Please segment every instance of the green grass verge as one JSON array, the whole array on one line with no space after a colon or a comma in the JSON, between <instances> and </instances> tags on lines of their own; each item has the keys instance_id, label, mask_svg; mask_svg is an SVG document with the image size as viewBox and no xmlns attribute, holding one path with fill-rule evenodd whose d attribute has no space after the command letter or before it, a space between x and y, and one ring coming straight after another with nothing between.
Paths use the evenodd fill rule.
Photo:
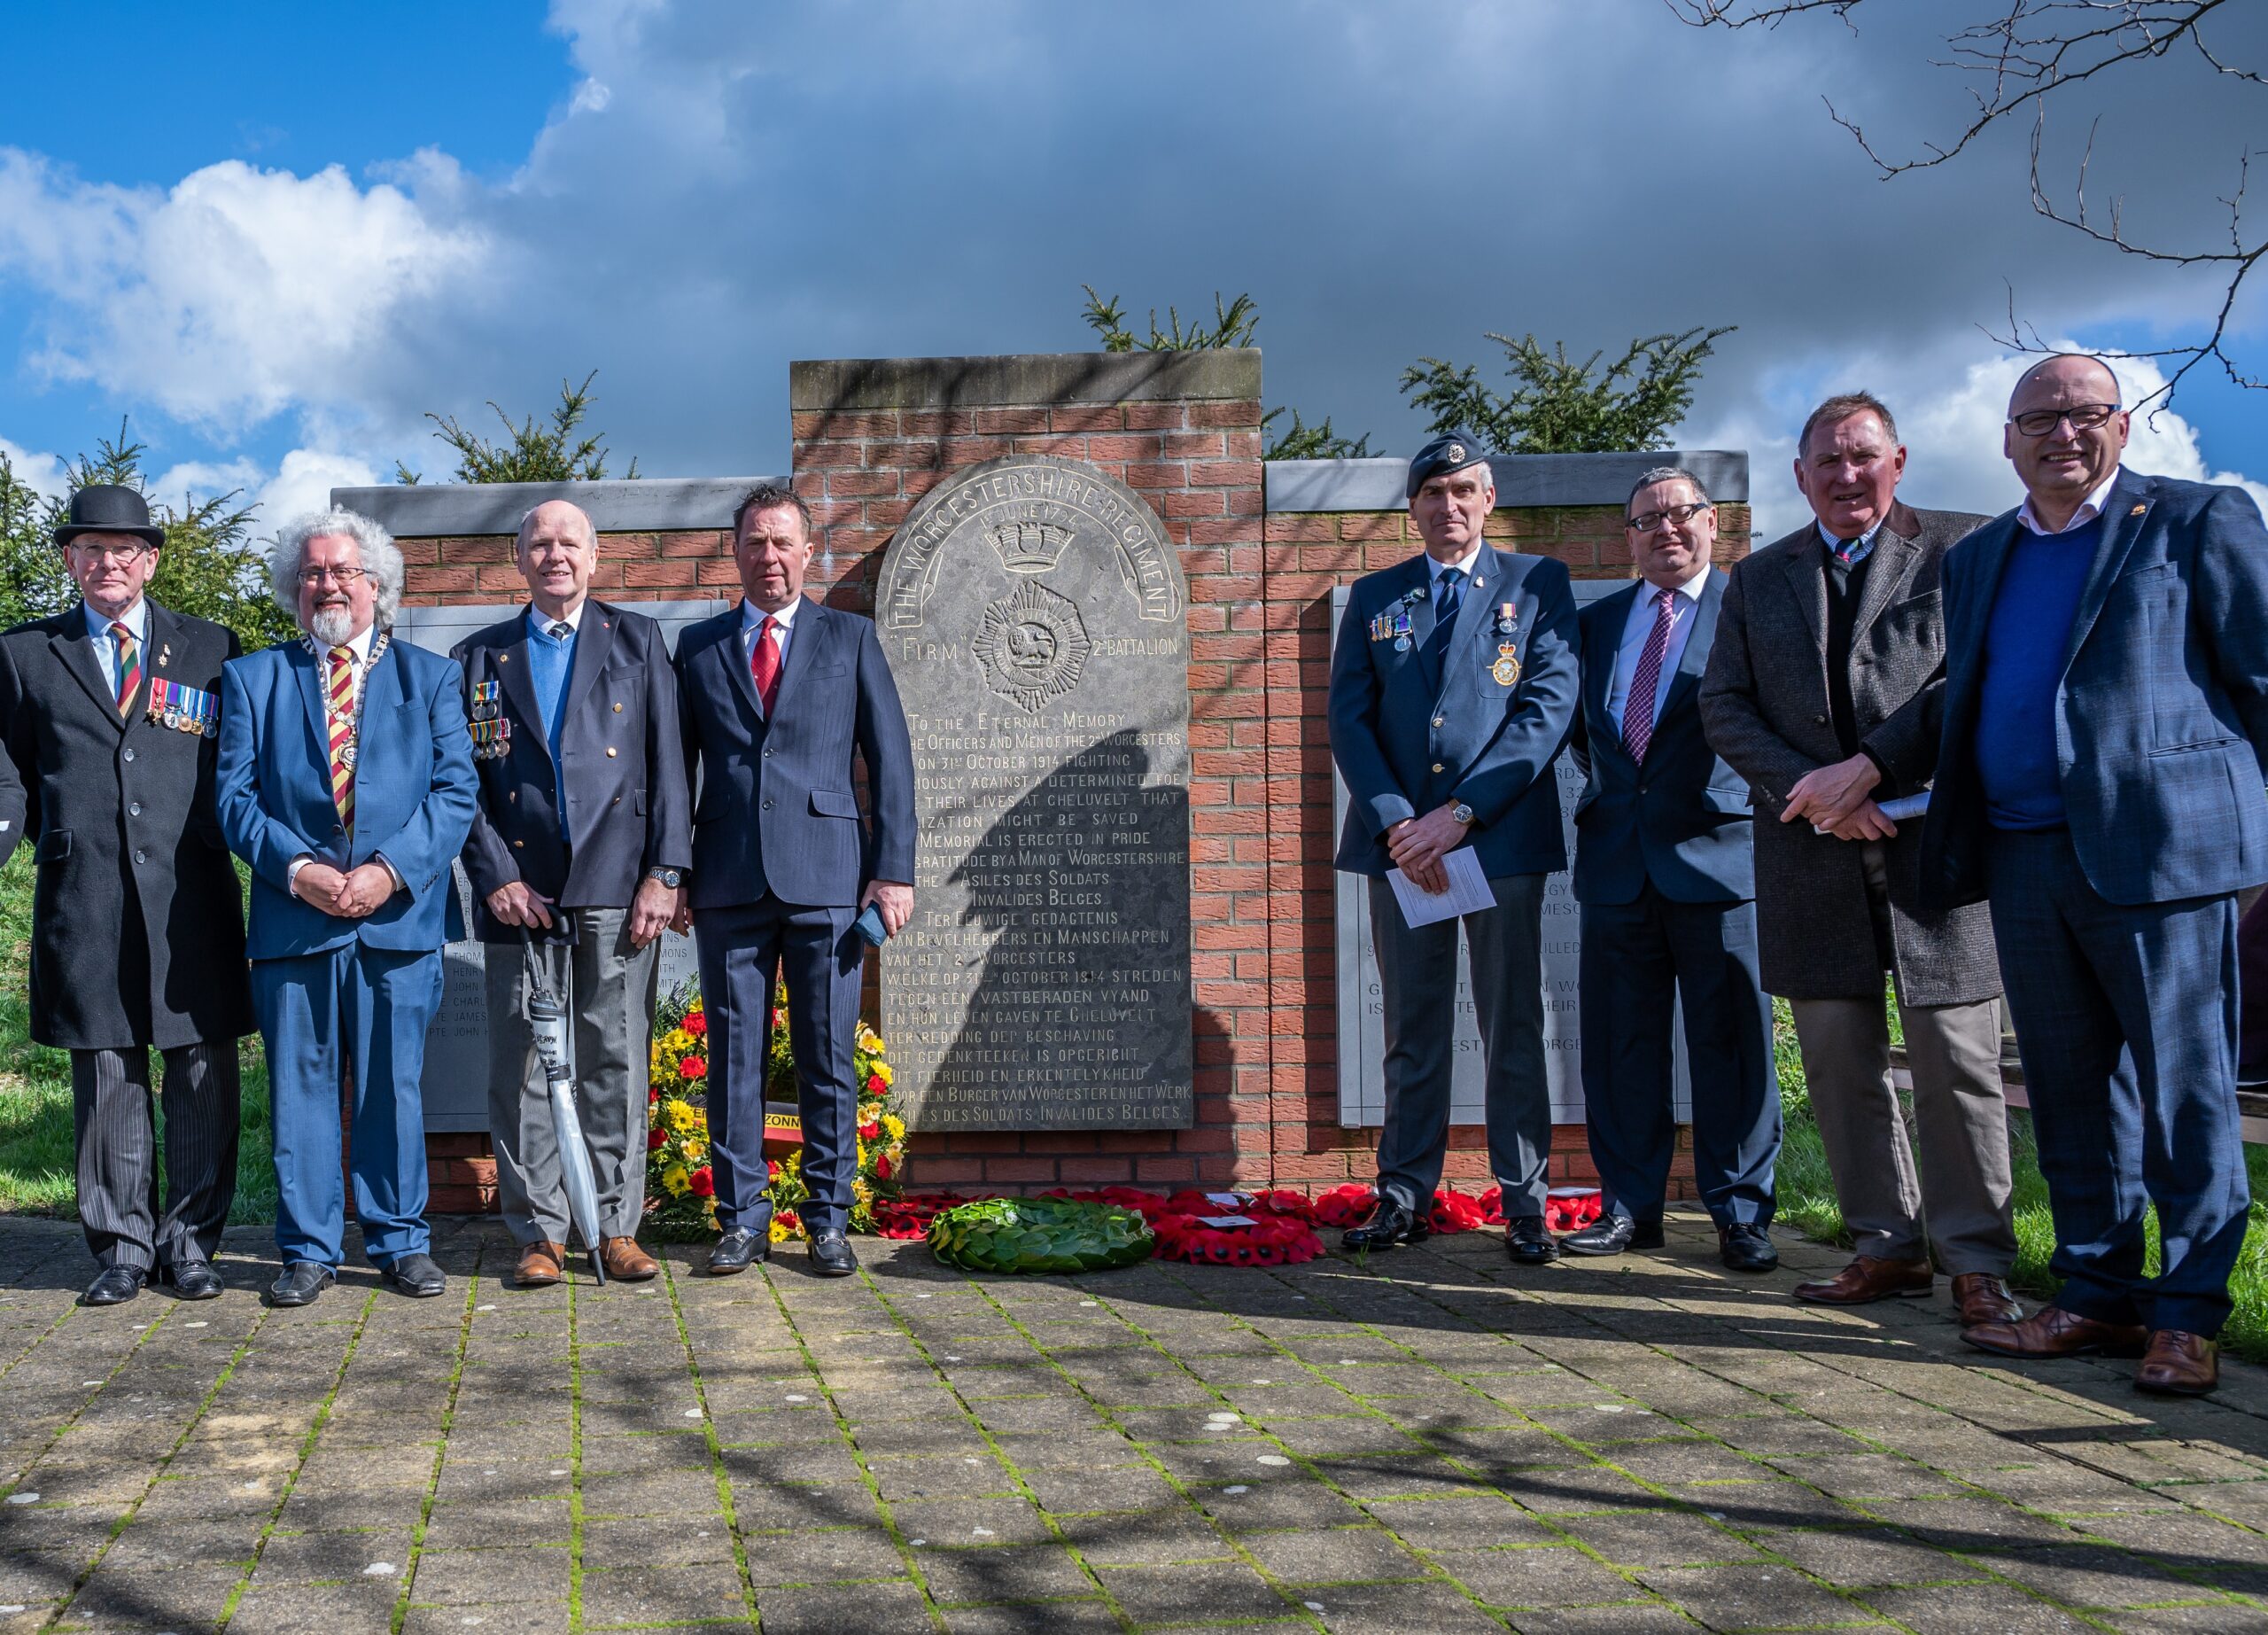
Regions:
<instances>
[{"instance_id":1,"label":"green grass verge","mask_svg":"<svg viewBox=\"0 0 2268 1635\"><path fill-rule=\"evenodd\" d=\"M28 1036L27 972L33 879L28 847L21 847L0 873L0 1211L75 1218L73 1101L68 1053L33 1044ZM268 1077L257 1035L244 1040L241 1055L243 1093L237 1187L230 1218L232 1224L266 1224L274 1220L276 1191L272 1164Z\"/></svg>"},{"instance_id":2,"label":"green grass verge","mask_svg":"<svg viewBox=\"0 0 2268 1635\"><path fill-rule=\"evenodd\" d=\"M1779 1220L1814 1239L1847 1246L1850 1242L1809 1102L1795 1036L1785 1002L1775 1001L1775 1043L1786 1134L1776 1174ZM2017 1291L2041 1300L2053 1296L2060 1282L2047 1269L2055 1242L2047 1195L2028 1113L2012 1109L2009 1119L2012 1151L2014 1217L2019 1255L2009 1281ZM2232 1286L2235 1312L2221 1337L2225 1350L2255 1361L2268 1363L2268 1148L2249 1144L2245 1149L2252 1198L2249 1227ZM2148 1223L2150 1270L2158 1267L2158 1233L2154 1211Z\"/></svg>"}]
</instances>

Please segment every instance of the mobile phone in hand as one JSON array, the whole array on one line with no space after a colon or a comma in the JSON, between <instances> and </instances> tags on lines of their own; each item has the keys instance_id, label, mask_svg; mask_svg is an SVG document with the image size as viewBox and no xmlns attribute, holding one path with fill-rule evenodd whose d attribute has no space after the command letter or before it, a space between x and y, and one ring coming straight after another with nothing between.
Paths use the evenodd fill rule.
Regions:
<instances>
[{"instance_id":1,"label":"mobile phone in hand","mask_svg":"<svg viewBox=\"0 0 2268 1635\"><path fill-rule=\"evenodd\" d=\"M889 935L880 914L878 905L870 902L858 915L854 923L854 930L872 946L878 947L885 943Z\"/></svg>"}]
</instances>

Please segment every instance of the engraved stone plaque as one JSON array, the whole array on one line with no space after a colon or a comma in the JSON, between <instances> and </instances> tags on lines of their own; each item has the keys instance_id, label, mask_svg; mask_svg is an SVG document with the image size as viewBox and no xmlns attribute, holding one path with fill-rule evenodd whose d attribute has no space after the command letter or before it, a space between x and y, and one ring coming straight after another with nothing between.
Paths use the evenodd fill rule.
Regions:
<instances>
[{"instance_id":1,"label":"engraved stone plaque","mask_svg":"<svg viewBox=\"0 0 2268 1635\"><path fill-rule=\"evenodd\" d=\"M1181 1127L1192 1120L1186 588L1176 552L1155 514L1131 491L1085 463L1021 455L975 465L931 491L898 529L885 562L875 616L913 733L920 843L913 922L882 950L882 1022L908 1122L926 1130Z\"/></svg>"}]
</instances>

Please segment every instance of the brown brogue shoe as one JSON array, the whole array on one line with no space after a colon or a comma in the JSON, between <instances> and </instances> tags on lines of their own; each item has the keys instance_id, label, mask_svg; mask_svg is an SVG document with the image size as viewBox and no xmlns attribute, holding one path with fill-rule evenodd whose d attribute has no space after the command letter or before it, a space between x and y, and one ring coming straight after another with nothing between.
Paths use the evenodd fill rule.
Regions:
<instances>
[{"instance_id":1,"label":"brown brogue shoe","mask_svg":"<svg viewBox=\"0 0 2268 1635\"><path fill-rule=\"evenodd\" d=\"M2013 1322L1993 1321L1962 1330L1961 1340L1977 1349L2000 1355L2020 1359L2053 1359L2096 1354L2123 1358L2141 1357L2148 1335L2142 1325L2111 1324L2048 1305L2030 1318Z\"/></svg>"},{"instance_id":2,"label":"brown brogue shoe","mask_svg":"<svg viewBox=\"0 0 2268 1635\"><path fill-rule=\"evenodd\" d=\"M514 1276L515 1286L522 1288L552 1287L561 1281L567 1252L564 1244L545 1241L538 1241L523 1246Z\"/></svg>"},{"instance_id":3,"label":"brown brogue shoe","mask_svg":"<svg viewBox=\"0 0 2268 1635\"><path fill-rule=\"evenodd\" d=\"M1933 1273L1929 1260L1887 1259L1860 1255L1832 1279L1799 1283L1790 1291L1795 1298L1810 1303L1854 1306L1890 1297L1927 1297L1933 1290Z\"/></svg>"},{"instance_id":4,"label":"brown brogue shoe","mask_svg":"<svg viewBox=\"0 0 2268 1635\"><path fill-rule=\"evenodd\" d=\"M626 1236L602 1237L601 1257L609 1279L632 1282L648 1281L655 1277L658 1269L658 1262L640 1247L633 1237Z\"/></svg>"},{"instance_id":5,"label":"brown brogue shoe","mask_svg":"<svg viewBox=\"0 0 2268 1635\"><path fill-rule=\"evenodd\" d=\"M2024 1320L2023 1308L2000 1276L1979 1273L1955 1275L1951 1282L1956 1320L1964 1329L1994 1323L2015 1324Z\"/></svg>"},{"instance_id":6,"label":"brown brogue shoe","mask_svg":"<svg viewBox=\"0 0 2268 1635\"><path fill-rule=\"evenodd\" d=\"M2218 1342L2190 1332L2162 1328L2150 1334L2148 1351L2136 1374L2135 1389L2148 1393L2172 1396L2202 1396L2218 1386Z\"/></svg>"}]
</instances>

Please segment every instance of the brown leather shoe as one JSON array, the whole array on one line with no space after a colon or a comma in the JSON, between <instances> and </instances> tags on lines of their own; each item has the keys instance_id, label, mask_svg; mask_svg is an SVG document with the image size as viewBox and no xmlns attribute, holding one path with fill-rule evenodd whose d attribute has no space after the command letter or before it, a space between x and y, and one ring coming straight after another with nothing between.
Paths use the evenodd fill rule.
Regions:
<instances>
[{"instance_id":1,"label":"brown leather shoe","mask_svg":"<svg viewBox=\"0 0 2268 1635\"><path fill-rule=\"evenodd\" d=\"M514 1276L515 1285L521 1288L537 1288L552 1286L561 1282L566 1251L564 1244L544 1241L539 1241L523 1246Z\"/></svg>"},{"instance_id":2,"label":"brown leather shoe","mask_svg":"<svg viewBox=\"0 0 2268 1635\"><path fill-rule=\"evenodd\" d=\"M2023 1310L2001 1277L1985 1273L1969 1273L1953 1276L1951 1285L1956 1320L1964 1329L1994 1323L2016 1324L2024 1319Z\"/></svg>"},{"instance_id":3,"label":"brown leather shoe","mask_svg":"<svg viewBox=\"0 0 2268 1635\"><path fill-rule=\"evenodd\" d=\"M610 1279L633 1282L651 1280L657 1273L658 1263L640 1247L633 1236L613 1236L602 1238L602 1260Z\"/></svg>"},{"instance_id":4,"label":"brown leather shoe","mask_svg":"<svg viewBox=\"0 0 2268 1635\"><path fill-rule=\"evenodd\" d=\"M2124 1358L2141 1357L2148 1336L2143 1326L2107 1323L2048 1304L2031 1318L2014 1322L1990 1322L1963 1330L1961 1339L1977 1349L2012 1358L2049 1359L2097 1354Z\"/></svg>"},{"instance_id":5,"label":"brown leather shoe","mask_svg":"<svg viewBox=\"0 0 2268 1635\"><path fill-rule=\"evenodd\" d=\"M1868 1304L1891 1296L1911 1297L1930 1296L1933 1288L1933 1273L1929 1260L1886 1259L1860 1255L1833 1279L1798 1284L1790 1291L1797 1299L1817 1304L1852 1305Z\"/></svg>"},{"instance_id":6,"label":"brown leather shoe","mask_svg":"<svg viewBox=\"0 0 2268 1635\"><path fill-rule=\"evenodd\" d=\"M2148 1351L2135 1378L2136 1390L2149 1393L2173 1396L2200 1396L2214 1390L2218 1384L2218 1343L2190 1332L2165 1329L2150 1333Z\"/></svg>"}]
</instances>

